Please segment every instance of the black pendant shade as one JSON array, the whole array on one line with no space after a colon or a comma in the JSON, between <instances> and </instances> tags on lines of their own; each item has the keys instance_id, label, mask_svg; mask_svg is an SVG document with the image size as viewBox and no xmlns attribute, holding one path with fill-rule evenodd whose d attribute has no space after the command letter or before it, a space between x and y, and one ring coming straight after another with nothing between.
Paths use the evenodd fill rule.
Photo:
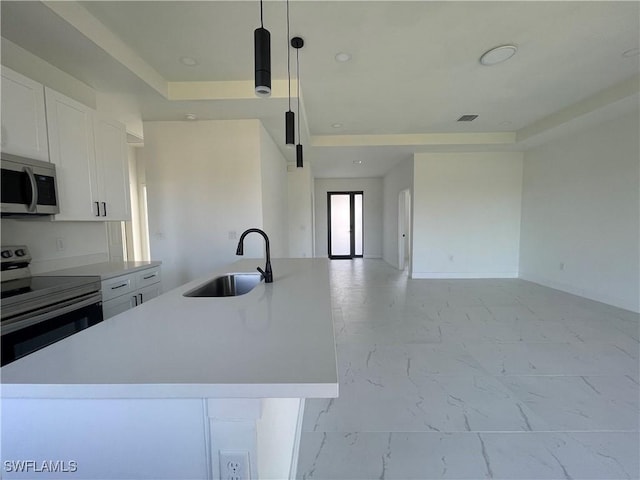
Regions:
<instances>
[{"instance_id":1,"label":"black pendant shade","mask_svg":"<svg viewBox=\"0 0 640 480\"><path fill-rule=\"evenodd\" d=\"M299 168L303 168L303 147L301 144L297 144L296 147L296 167Z\"/></svg>"},{"instance_id":2,"label":"black pendant shade","mask_svg":"<svg viewBox=\"0 0 640 480\"><path fill-rule=\"evenodd\" d=\"M285 128L286 146L293 147L295 143L295 113L290 110L285 113Z\"/></svg>"},{"instance_id":3,"label":"black pendant shade","mask_svg":"<svg viewBox=\"0 0 640 480\"><path fill-rule=\"evenodd\" d=\"M257 96L263 97L267 97L271 95L271 66L270 43L270 32L263 27L259 27L254 32L254 47L255 69L255 92Z\"/></svg>"}]
</instances>

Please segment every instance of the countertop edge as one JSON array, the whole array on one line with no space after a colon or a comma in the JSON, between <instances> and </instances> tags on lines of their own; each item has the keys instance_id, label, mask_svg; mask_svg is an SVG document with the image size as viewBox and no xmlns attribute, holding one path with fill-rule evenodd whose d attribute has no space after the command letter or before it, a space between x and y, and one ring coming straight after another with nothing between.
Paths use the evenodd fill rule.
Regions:
<instances>
[{"instance_id":1,"label":"countertop edge","mask_svg":"<svg viewBox=\"0 0 640 480\"><path fill-rule=\"evenodd\" d=\"M336 383L278 384L127 384L1 384L1 398L6 399L143 399L228 398L338 398L339 385L336 379Z\"/></svg>"},{"instance_id":2,"label":"countertop edge","mask_svg":"<svg viewBox=\"0 0 640 480\"><path fill-rule=\"evenodd\" d=\"M36 276L98 276L102 281L137 272L147 269L161 266L162 261L137 261L135 262L103 262L97 263L40 273ZM107 266L118 269L113 271L104 271Z\"/></svg>"}]
</instances>

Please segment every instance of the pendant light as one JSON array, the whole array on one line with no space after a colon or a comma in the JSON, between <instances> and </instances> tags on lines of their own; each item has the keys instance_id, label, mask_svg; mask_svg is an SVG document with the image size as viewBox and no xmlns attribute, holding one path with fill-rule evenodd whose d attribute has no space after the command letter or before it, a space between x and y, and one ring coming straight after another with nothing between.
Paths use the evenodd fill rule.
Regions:
<instances>
[{"instance_id":1,"label":"pendant light","mask_svg":"<svg viewBox=\"0 0 640 480\"><path fill-rule=\"evenodd\" d=\"M290 35L290 25L289 4L289 0L286 0L286 13L287 17L286 21L287 27L287 61L288 83L288 104L289 108L285 115L285 142L287 147L293 147L295 143L295 115L291 108L291 83L290 60L290 45L289 41Z\"/></svg>"},{"instance_id":2,"label":"pendant light","mask_svg":"<svg viewBox=\"0 0 640 480\"><path fill-rule=\"evenodd\" d=\"M300 79L299 56L299 49L304 46L304 40L300 37L295 37L291 39L291 46L296 49L296 58L297 80L297 99L298 121L298 140L299 142L296 146L296 164L297 168L303 168L303 147L301 143L300 126Z\"/></svg>"},{"instance_id":3,"label":"pendant light","mask_svg":"<svg viewBox=\"0 0 640 480\"><path fill-rule=\"evenodd\" d=\"M254 31L254 54L255 76L255 94L260 97L269 97L271 94L271 67L270 44L270 32L264 28L263 21L263 2L260 0L260 12L261 26Z\"/></svg>"}]
</instances>

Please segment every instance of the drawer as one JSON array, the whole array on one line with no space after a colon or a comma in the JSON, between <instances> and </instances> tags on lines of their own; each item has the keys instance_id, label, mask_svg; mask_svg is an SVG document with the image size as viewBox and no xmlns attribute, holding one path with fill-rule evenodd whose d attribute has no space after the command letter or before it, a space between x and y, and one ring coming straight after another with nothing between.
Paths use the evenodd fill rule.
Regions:
<instances>
[{"instance_id":1,"label":"drawer","mask_svg":"<svg viewBox=\"0 0 640 480\"><path fill-rule=\"evenodd\" d=\"M107 301L125 294L133 292L136 288L134 282L135 279L133 275L125 275L106 280L102 282L102 295L103 301Z\"/></svg>"},{"instance_id":2,"label":"drawer","mask_svg":"<svg viewBox=\"0 0 640 480\"><path fill-rule=\"evenodd\" d=\"M136 288L141 288L157 283L161 281L160 271L160 267L151 268L135 273L136 279Z\"/></svg>"}]
</instances>

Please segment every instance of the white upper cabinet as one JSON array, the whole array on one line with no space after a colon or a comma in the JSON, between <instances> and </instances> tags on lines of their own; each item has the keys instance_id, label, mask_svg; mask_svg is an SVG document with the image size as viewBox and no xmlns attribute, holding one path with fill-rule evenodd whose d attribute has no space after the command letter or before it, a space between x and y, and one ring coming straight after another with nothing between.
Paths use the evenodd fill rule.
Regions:
<instances>
[{"instance_id":1,"label":"white upper cabinet","mask_svg":"<svg viewBox=\"0 0 640 480\"><path fill-rule=\"evenodd\" d=\"M96 146L96 166L98 182L98 194L100 210L103 219L112 221L119 220L130 220L130 200L126 132L125 126L114 120L106 118L96 112L94 116L94 131Z\"/></svg>"},{"instance_id":2,"label":"white upper cabinet","mask_svg":"<svg viewBox=\"0 0 640 480\"><path fill-rule=\"evenodd\" d=\"M47 127L46 123L44 89L43 85L11 70L3 66L1 70L1 131L0 144L2 152L8 153L45 161L49 161L49 154L47 138Z\"/></svg>"},{"instance_id":3,"label":"white upper cabinet","mask_svg":"<svg viewBox=\"0 0 640 480\"><path fill-rule=\"evenodd\" d=\"M45 87L46 108L51 160L57 167L60 212L54 219L80 221L84 220L105 221L130 220L130 212L126 136L125 126L116 121L104 118L92 109L53 90Z\"/></svg>"},{"instance_id":4,"label":"white upper cabinet","mask_svg":"<svg viewBox=\"0 0 640 480\"><path fill-rule=\"evenodd\" d=\"M95 162L95 149L93 125L93 110L88 107L46 87L46 108L51 162L56 164L60 212L54 219L59 220L100 220L97 202L98 192Z\"/></svg>"}]
</instances>

